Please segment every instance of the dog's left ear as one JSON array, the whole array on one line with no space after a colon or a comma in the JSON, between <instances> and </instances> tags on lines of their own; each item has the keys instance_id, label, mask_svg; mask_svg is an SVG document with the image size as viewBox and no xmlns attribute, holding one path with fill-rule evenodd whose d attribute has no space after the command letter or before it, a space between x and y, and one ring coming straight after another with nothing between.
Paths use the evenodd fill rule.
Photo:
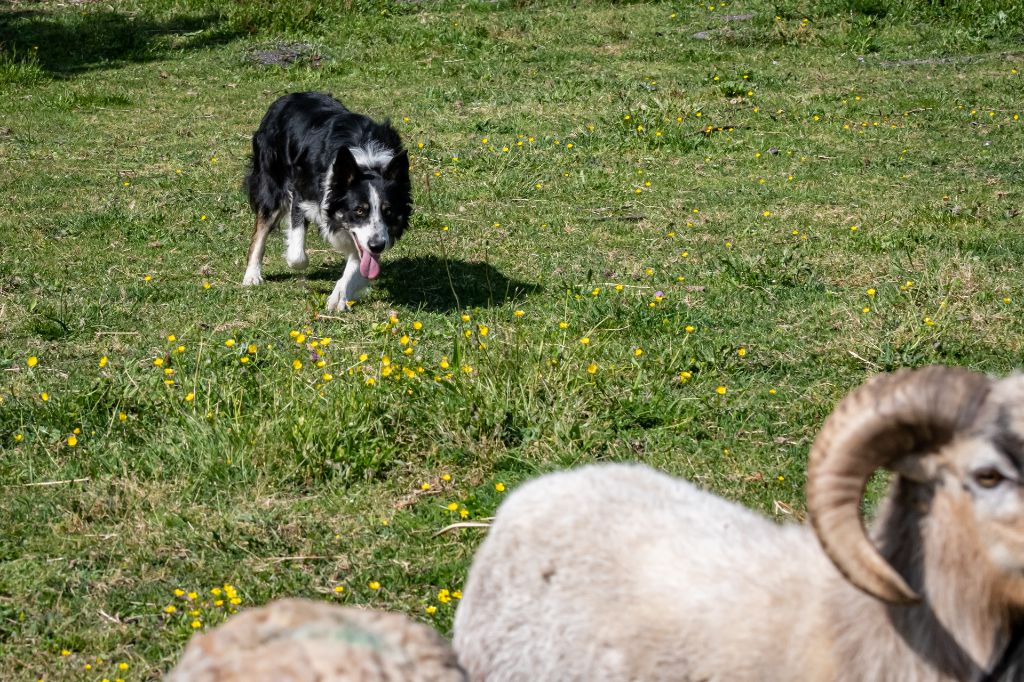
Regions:
<instances>
[{"instance_id":1,"label":"dog's left ear","mask_svg":"<svg viewBox=\"0 0 1024 682\"><path fill-rule=\"evenodd\" d=\"M409 177L409 160L407 151L403 150L400 154L392 158L383 171L382 175L385 180L398 181L408 181Z\"/></svg>"}]
</instances>

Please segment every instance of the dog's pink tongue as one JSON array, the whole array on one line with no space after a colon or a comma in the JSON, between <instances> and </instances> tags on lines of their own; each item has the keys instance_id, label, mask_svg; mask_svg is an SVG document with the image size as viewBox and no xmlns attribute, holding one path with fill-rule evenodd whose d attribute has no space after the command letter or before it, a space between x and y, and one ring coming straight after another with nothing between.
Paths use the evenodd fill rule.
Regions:
<instances>
[{"instance_id":1,"label":"dog's pink tongue","mask_svg":"<svg viewBox=\"0 0 1024 682\"><path fill-rule=\"evenodd\" d=\"M380 266L378 254L374 254L368 249L363 249L360 264L360 271L363 276L369 279L374 279L378 277L380 273Z\"/></svg>"}]
</instances>

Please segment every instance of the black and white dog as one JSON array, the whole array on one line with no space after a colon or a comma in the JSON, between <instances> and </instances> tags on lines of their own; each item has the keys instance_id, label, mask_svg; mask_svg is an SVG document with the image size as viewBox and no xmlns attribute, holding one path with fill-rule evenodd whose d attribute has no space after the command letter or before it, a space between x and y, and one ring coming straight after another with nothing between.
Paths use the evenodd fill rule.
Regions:
<instances>
[{"instance_id":1,"label":"black and white dog","mask_svg":"<svg viewBox=\"0 0 1024 682\"><path fill-rule=\"evenodd\" d=\"M408 223L412 206L408 155L397 132L387 121L380 123L350 111L330 95L309 92L289 94L278 99L270 107L252 139L253 152L251 169L245 181L251 207L257 215L242 285L254 285L262 283L261 265L268 233L280 222L284 226L286 241L286 260L293 269L303 269L309 264L304 245L307 223L315 223L325 241L347 256L346 268L327 301L327 310L346 310L370 281L380 275L380 255L400 238Z\"/></svg>"}]
</instances>

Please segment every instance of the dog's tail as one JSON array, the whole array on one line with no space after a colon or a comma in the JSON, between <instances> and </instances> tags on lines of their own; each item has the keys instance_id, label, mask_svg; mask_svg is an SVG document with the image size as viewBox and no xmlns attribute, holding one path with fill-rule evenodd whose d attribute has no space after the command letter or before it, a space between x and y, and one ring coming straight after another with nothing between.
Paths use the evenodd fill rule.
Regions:
<instances>
[{"instance_id":1,"label":"dog's tail","mask_svg":"<svg viewBox=\"0 0 1024 682\"><path fill-rule=\"evenodd\" d=\"M252 140L253 151L250 169L245 181L245 189L248 194L250 206L257 215L265 219L270 218L285 202L287 195L285 184L285 160L281 159L274 145L262 144L259 130Z\"/></svg>"}]
</instances>

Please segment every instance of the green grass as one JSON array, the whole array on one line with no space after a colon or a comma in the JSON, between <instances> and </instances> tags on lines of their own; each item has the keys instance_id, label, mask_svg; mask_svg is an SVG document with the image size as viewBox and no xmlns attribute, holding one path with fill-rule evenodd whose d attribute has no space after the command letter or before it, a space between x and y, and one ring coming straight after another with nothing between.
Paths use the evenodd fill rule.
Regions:
<instances>
[{"instance_id":1,"label":"green grass","mask_svg":"<svg viewBox=\"0 0 1024 682\"><path fill-rule=\"evenodd\" d=\"M74 5L19 3L0 12L0 481L0 679L154 679L170 666L191 633L187 591L196 589L204 628L224 618L209 589L233 584L244 606L295 594L404 611L448 631L455 604L437 601L438 590L458 590L482 530L437 531L460 518L486 519L517 483L546 471L604 459L647 462L780 518L801 512L805 454L820 422L843 394L875 371L940 362L1003 374L1019 364L1022 350L1022 231L1021 9L1008 3L767 2L616 4L509 3L447 4L162 1ZM416 208L411 230L385 261L383 278L370 297L345 316L320 316L341 264L314 236L311 272L288 273L276 236L265 265L270 282L253 290L239 287L252 219L240 189L253 129L274 97L301 89L331 90L352 108L395 121L412 153ZM299 41L309 47L290 67L259 66L253 52Z\"/></svg>"}]
</instances>

